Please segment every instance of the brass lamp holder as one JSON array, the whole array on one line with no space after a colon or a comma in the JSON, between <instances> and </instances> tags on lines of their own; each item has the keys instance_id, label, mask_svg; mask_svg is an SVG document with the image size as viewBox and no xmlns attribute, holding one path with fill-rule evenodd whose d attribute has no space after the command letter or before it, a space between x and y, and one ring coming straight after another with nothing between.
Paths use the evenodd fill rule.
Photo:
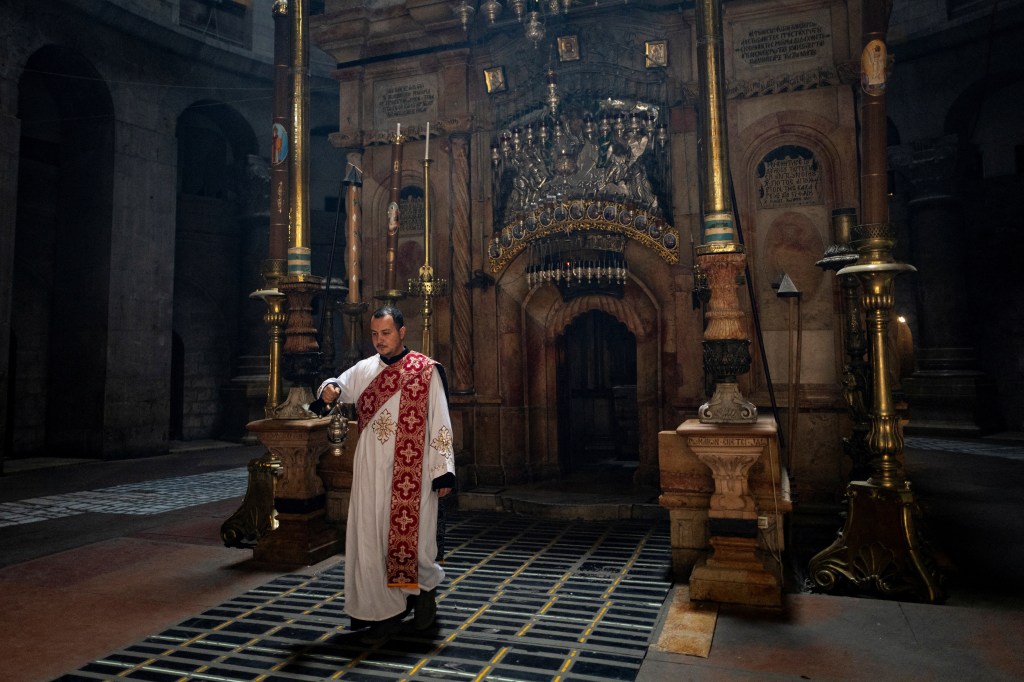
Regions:
<instances>
[{"instance_id":1,"label":"brass lamp holder","mask_svg":"<svg viewBox=\"0 0 1024 682\"><path fill-rule=\"evenodd\" d=\"M442 278L435 278L430 263L430 213L429 190L429 170L431 159L423 158L424 178L424 264L419 268L419 279L408 281L408 291L411 296L421 297L423 301L423 325L421 351L424 355L432 356L431 328L432 304L433 298L442 298L448 295L448 281ZM429 123L427 129L427 139L429 142Z\"/></svg>"},{"instance_id":2,"label":"brass lamp holder","mask_svg":"<svg viewBox=\"0 0 1024 682\"><path fill-rule=\"evenodd\" d=\"M853 242L859 254L859 263L839 269L838 276L852 275L860 279L870 359L871 389L870 428L866 439L870 455L871 476L865 481L851 481L846 490L848 505L845 525L832 545L812 558L809 565L812 583L823 591L831 592L847 586L854 592L870 592L884 597L901 598L909 597L932 603L941 602L944 598L937 569L929 548L918 527L920 511L902 467L903 435L893 404L888 365L888 325L894 305L894 279L899 273L916 271L912 265L892 261L891 253L894 242L889 224L858 225L859 238Z\"/></svg>"}]
</instances>

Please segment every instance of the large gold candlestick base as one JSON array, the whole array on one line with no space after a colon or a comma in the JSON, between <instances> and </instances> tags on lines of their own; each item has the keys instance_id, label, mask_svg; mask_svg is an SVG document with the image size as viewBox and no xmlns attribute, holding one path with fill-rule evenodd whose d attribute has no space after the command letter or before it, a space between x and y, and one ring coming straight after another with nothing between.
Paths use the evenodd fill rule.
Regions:
<instances>
[{"instance_id":1,"label":"large gold candlestick base","mask_svg":"<svg viewBox=\"0 0 1024 682\"><path fill-rule=\"evenodd\" d=\"M920 601L936 603L944 599L938 571L927 544L920 534L916 521L920 513L909 483L900 488L888 488L864 481L854 481L848 485L846 495L848 503L846 524L833 544L812 558L809 567L811 579L817 588L827 592L872 593L882 597L915 598Z\"/></svg>"},{"instance_id":2,"label":"large gold candlestick base","mask_svg":"<svg viewBox=\"0 0 1024 682\"><path fill-rule=\"evenodd\" d=\"M844 527L832 545L812 558L809 565L812 582L823 591L835 591L846 588L854 592L871 592L883 597L912 598L933 603L944 600L938 571L916 521L920 514L908 481L904 478L902 466L903 438L898 418L893 408L888 365L888 326L894 303L894 278L902 272L914 271L913 266L892 261L891 250L894 243L891 228L886 224L859 225L859 263L839 270L839 276L853 275L860 279L863 289L862 298L870 356L871 390L870 428L866 439L871 459L869 463L872 472L869 480L850 482L846 494L849 506Z\"/></svg>"}]
</instances>

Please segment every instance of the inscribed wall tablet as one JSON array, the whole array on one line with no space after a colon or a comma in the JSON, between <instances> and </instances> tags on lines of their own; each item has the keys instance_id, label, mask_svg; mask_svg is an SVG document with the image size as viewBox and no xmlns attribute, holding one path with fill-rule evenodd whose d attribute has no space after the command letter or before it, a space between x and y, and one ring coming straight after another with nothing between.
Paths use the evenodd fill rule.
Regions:
<instances>
[{"instance_id":1,"label":"inscribed wall tablet","mask_svg":"<svg viewBox=\"0 0 1024 682\"><path fill-rule=\"evenodd\" d=\"M437 119L437 109L438 82L436 73L418 76L376 81L374 85L374 127L379 130L394 130L399 123L410 126L414 123Z\"/></svg>"},{"instance_id":2,"label":"inscribed wall tablet","mask_svg":"<svg viewBox=\"0 0 1024 682\"><path fill-rule=\"evenodd\" d=\"M757 174L759 209L779 208L822 204L820 166L812 151L798 145L785 145L776 148L763 157L756 170Z\"/></svg>"},{"instance_id":3,"label":"inscribed wall tablet","mask_svg":"<svg viewBox=\"0 0 1024 682\"><path fill-rule=\"evenodd\" d=\"M827 10L753 21L741 21L734 24L732 37L733 61L736 77L742 79L763 77L765 73L781 73L802 71L819 66L825 68L833 66L832 42L830 16Z\"/></svg>"}]
</instances>

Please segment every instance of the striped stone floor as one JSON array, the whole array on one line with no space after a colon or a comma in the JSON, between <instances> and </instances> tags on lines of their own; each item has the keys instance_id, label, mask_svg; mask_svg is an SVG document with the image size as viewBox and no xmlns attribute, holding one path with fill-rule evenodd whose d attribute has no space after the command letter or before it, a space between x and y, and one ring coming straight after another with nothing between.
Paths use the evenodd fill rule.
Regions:
<instances>
[{"instance_id":1,"label":"striped stone floor","mask_svg":"<svg viewBox=\"0 0 1024 682\"><path fill-rule=\"evenodd\" d=\"M613 522L556 521L493 513L453 512L447 520L446 580L438 591L438 627L422 634L408 627L380 646L361 645L343 613L344 577L341 563L318 575L288 574L59 678L63 682L122 679L176 682L207 679L211 682L349 680L471 680L541 682L600 682L636 680L660 611L670 589L670 551L667 522L626 520Z\"/></svg>"}]
</instances>

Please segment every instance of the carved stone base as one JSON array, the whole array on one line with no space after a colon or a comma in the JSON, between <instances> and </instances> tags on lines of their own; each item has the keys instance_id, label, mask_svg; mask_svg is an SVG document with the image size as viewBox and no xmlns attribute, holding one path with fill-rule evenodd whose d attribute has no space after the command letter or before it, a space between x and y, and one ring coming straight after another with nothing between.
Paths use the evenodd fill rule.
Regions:
<instances>
[{"instance_id":1,"label":"carved stone base","mask_svg":"<svg viewBox=\"0 0 1024 682\"><path fill-rule=\"evenodd\" d=\"M944 600L938 572L930 550L914 524L919 510L910 488L885 488L863 481L854 481L847 486L848 512L845 526L831 546L814 556L808 564L812 582L824 592L848 592L870 594L890 598L915 598L920 601L934 603Z\"/></svg>"},{"instance_id":2,"label":"carved stone base","mask_svg":"<svg viewBox=\"0 0 1024 682\"><path fill-rule=\"evenodd\" d=\"M722 424L732 424L753 423L757 421L757 407L743 397L736 382L720 382L716 385L714 394L710 400L699 408L698 415L701 423Z\"/></svg>"},{"instance_id":3,"label":"carved stone base","mask_svg":"<svg viewBox=\"0 0 1024 682\"><path fill-rule=\"evenodd\" d=\"M260 538L254 550L254 559L269 563L296 565L310 565L341 551L341 545L337 529L329 523L326 514L326 490L317 469L320 458L329 448L327 433L331 418L292 420L270 419L251 422L248 427L281 463L280 474L276 481L274 506L277 511L278 528Z\"/></svg>"},{"instance_id":4,"label":"carved stone base","mask_svg":"<svg viewBox=\"0 0 1024 682\"><path fill-rule=\"evenodd\" d=\"M768 570L757 549L757 539L750 538L714 536L709 540L713 548L713 554L695 567L689 581L689 593L692 600L701 600L765 607L781 607L782 595L781 582L778 573ZM775 566L772 560L769 565Z\"/></svg>"},{"instance_id":5,"label":"carved stone base","mask_svg":"<svg viewBox=\"0 0 1024 682\"><path fill-rule=\"evenodd\" d=\"M768 529L761 530L760 550L783 547L784 541L782 532L784 516L794 508L780 484L777 432L774 421L763 416L757 424L724 426L703 424L694 419L686 421L673 431L663 431L658 434L658 465L663 488L658 503L669 510L673 573L678 581L686 581L695 566L708 552L709 540L708 521L717 484L707 464L701 462L690 443L691 438L697 446L715 444L705 438L716 437L735 445L762 447L759 458L748 472L749 496L753 497L757 514L768 519ZM727 519L720 504L715 516Z\"/></svg>"}]
</instances>

